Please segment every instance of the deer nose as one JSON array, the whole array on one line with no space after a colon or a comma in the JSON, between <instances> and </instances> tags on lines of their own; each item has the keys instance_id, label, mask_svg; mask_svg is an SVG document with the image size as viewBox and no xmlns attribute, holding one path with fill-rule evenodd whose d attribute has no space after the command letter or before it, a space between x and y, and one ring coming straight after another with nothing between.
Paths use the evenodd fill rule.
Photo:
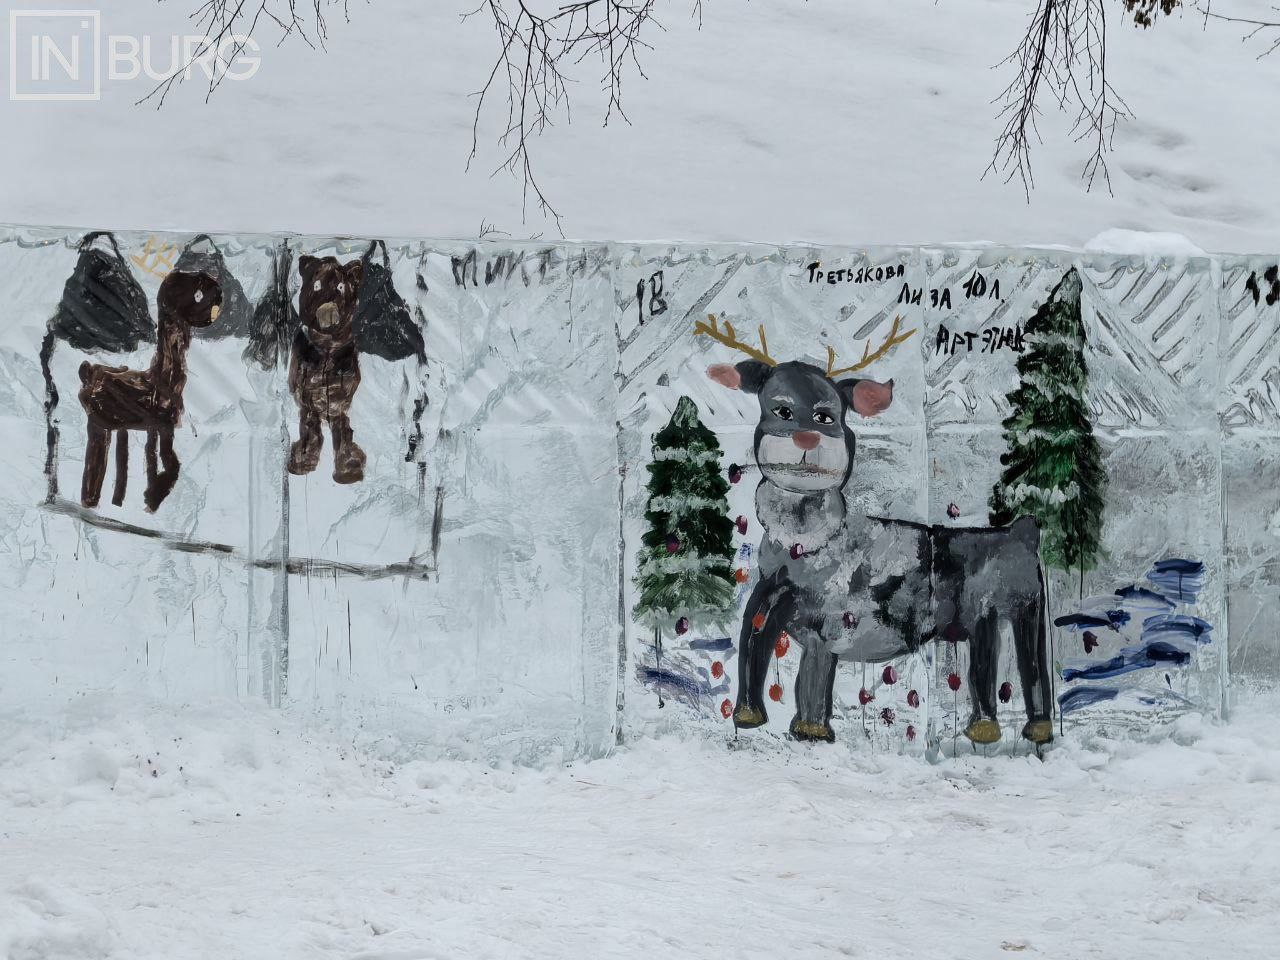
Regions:
<instances>
[{"instance_id":1,"label":"deer nose","mask_svg":"<svg viewBox=\"0 0 1280 960\"><path fill-rule=\"evenodd\" d=\"M796 431L793 435L793 441L796 446L803 450L811 450L816 448L821 442L821 436L818 432L812 431Z\"/></svg>"}]
</instances>

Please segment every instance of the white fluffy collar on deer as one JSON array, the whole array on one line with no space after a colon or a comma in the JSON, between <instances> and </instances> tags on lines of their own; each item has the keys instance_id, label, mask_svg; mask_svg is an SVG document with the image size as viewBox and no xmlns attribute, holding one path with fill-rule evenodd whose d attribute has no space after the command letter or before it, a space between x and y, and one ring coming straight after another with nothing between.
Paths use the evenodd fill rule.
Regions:
<instances>
[{"instance_id":1,"label":"white fluffy collar on deer","mask_svg":"<svg viewBox=\"0 0 1280 960\"><path fill-rule=\"evenodd\" d=\"M784 489L768 480L763 480L756 489L756 512L765 532L766 546L770 555L777 553L779 563L821 550L840 530L845 516L845 505L842 493L838 488L807 492L796 492Z\"/></svg>"}]
</instances>

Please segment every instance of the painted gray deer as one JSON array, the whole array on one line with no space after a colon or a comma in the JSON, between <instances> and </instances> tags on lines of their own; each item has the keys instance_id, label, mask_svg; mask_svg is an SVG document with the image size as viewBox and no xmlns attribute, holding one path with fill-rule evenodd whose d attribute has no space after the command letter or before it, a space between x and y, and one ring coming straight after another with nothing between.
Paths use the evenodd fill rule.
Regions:
<instances>
[{"instance_id":1,"label":"painted gray deer","mask_svg":"<svg viewBox=\"0 0 1280 960\"><path fill-rule=\"evenodd\" d=\"M974 743L994 743L1001 735L996 709L1001 621L1012 627L1027 719L1021 736L1039 745L1052 740L1044 578L1039 556L1039 527L1029 516L1002 528L958 528L847 513L845 495L855 459L856 437L847 422L850 413L873 418L892 404L894 384L854 376L916 333L901 330L900 317L876 352L868 344L859 363L837 369L835 351L829 347L826 370L804 361L778 362L769 355L763 325L758 349L740 340L731 324L711 316L694 330L748 356L738 364L712 364L707 375L720 385L758 396L760 412L754 438L754 453L761 477L756 492L756 511L765 533L759 552L759 579L744 610L739 642L739 681L734 723L739 730L757 727L768 721L763 697L770 656L783 630L803 648L790 733L799 740L832 741L833 684L838 661L879 662L914 651L929 641L969 642L972 713L964 732Z\"/></svg>"}]
</instances>

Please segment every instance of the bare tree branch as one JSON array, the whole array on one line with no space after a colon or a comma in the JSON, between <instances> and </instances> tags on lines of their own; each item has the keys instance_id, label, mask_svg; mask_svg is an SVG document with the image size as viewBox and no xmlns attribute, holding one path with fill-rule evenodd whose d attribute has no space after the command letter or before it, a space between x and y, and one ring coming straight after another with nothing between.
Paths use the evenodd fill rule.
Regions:
<instances>
[{"instance_id":1,"label":"bare tree branch","mask_svg":"<svg viewBox=\"0 0 1280 960\"><path fill-rule=\"evenodd\" d=\"M205 37L204 43L197 49L184 54L184 59L137 104L155 99L158 109L175 86L192 76L196 67L203 67L208 78L206 102L228 76L228 68L256 41L259 29L271 23L280 33L274 44L278 46L295 36L312 48L323 48L328 38L328 25L325 14L327 8L340 7L343 18L349 20L348 0L199 0L199 5L188 18L193 22L196 36Z\"/></svg>"},{"instance_id":2,"label":"bare tree branch","mask_svg":"<svg viewBox=\"0 0 1280 960\"><path fill-rule=\"evenodd\" d=\"M462 19L488 14L499 39L499 51L481 89L477 91L467 169L477 155L481 117L492 92L505 90L507 120L498 141L507 154L492 174L505 170L522 179L525 211L531 194L539 209L553 218L559 230L561 217L548 200L535 171L530 151L530 141L550 127L561 112L569 123L572 119L569 94L570 70L588 60L597 60L603 69L601 85L608 97L604 123L617 116L630 123L623 108L623 82L632 73L645 78L639 53L650 48L647 38L654 29L663 29L653 13L658 0L577 0L539 12L533 0L484 0ZM702 0L694 0L693 13L701 25Z\"/></svg>"},{"instance_id":3,"label":"bare tree branch","mask_svg":"<svg viewBox=\"0 0 1280 960\"><path fill-rule=\"evenodd\" d=\"M1074 115L1071 134L1077 142L1088 142L1093 148L1081 174L1089 190L1100 175L1110 191L1110 180L1106 161L1117 122L1129 117L1127 106L1106 77L1106 0L1039 0L1019 47L998 66L1013 66L1015 75L995 101L1000 106L998 117L1005 122L986 174L1003 173L1007 183L1018 176L1029 199L1034 182L1031 164L1033 142L1041 142L1037 123L1045 97L1061 112Z\"/></svg>"},{"instance_id":4,"label":"bare tree branch","mask_svg":"<svg viewBox=\"0 0 1280 960\"><path fill-rule=\"evenodd\" d=\"M1269 43L1266 48L1256 56L1260 59L1276 51L1280 46L1280 16L1273 20L1265 20L1221 14L1212 11L1208 2L1198 7L1205 16L1206 22L1210 19L1251 27L1241 38L1242 42L1247 42L1260 35ZM1280 6L1274 6L1270 8L1280 15Z\"/></svg>"}]
</instances>

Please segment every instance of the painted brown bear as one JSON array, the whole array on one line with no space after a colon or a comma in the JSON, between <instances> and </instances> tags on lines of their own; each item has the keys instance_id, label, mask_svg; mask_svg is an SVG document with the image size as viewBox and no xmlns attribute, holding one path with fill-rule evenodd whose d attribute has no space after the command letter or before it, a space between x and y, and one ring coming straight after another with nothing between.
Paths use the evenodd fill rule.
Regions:
<instances>
[{"instance_id":1,"label":"painted brown bear","mask_svg":"<svg viewBox=\"0 0 1280 960\"><path fill-rule=\"evenodd\" d=\"M317 466L323 442L322 423L328 423L333 443L334 481L344 484L362 481L366 455L354 439L348 413L361 378L353 325L358 292L363 278L362 261L340 264L336 258L303 256L298 260L302 284L300 295L300 327L292 343L288 385L299 409L299 437L292 445L287 470L296 475L310 474Z\"/></svg>"}]
</instances>

